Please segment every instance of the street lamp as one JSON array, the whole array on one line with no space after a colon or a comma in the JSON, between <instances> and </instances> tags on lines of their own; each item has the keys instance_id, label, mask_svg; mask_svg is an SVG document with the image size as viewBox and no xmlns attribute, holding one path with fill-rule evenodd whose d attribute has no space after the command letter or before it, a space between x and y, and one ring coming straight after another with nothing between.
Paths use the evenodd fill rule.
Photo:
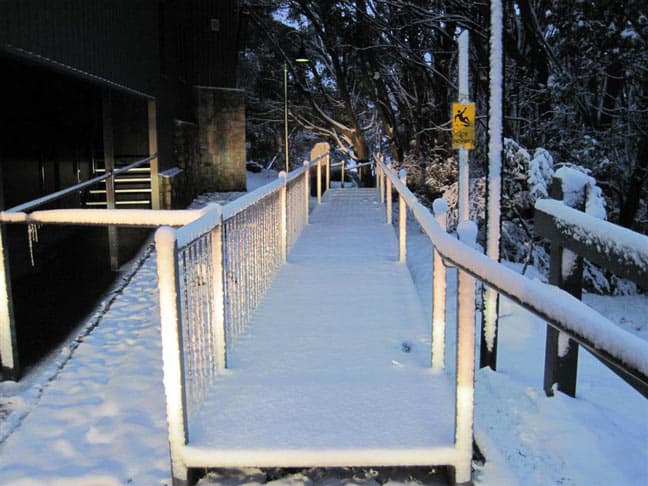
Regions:
<instances>
[{"instance_id":1,"label":"street lamp","mask_svg":"<svg viewBox=\"0 0 648 486\"><path fill-rule=\"evenodd\" d=\"M289 165L289 148L288 139L289 135L288 122L288 67L286 62L284 62L284 128L285 142L285 170L287 174L290 170ZM302 39L300 50L298 54L295 58L294 61L298 63L307 63L310 61L306 55L304 43Z\"/></svg>"}]
</instances>

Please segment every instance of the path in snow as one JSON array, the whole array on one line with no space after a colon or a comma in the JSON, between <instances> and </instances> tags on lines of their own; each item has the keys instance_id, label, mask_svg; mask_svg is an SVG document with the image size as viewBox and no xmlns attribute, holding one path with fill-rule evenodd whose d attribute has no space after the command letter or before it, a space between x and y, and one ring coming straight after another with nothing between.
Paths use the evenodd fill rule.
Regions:
<instances>
[{"instance_id":1,"label":"path in snow","mask_svg":"<svg viewBox=\"0 0 648 486\"><path fill-rule=\"evenodd\" d=\"M310 221L253 316L246 332L239 338L229 359L231 368L225 376L218 377L195 421L190 421L189 443L201 447L216 447L223 458L238 452L243 460L250 460L251 454L245 450L290 449L290 461L309 461L299 454L317 452L317 460L326 461L324 450L374 450L374 455L364 460L376 461L376 451L448 446L454 443L454 403L453 388L445 373L430 370L431 329L425 318L407 266L397 262L397 241L392 227L386 224L384 212L375 189L332 189L325 194L321 205L313 211ZM385 460L396 460L396 452L386 455Z\"/></svg>"}]
</instances>

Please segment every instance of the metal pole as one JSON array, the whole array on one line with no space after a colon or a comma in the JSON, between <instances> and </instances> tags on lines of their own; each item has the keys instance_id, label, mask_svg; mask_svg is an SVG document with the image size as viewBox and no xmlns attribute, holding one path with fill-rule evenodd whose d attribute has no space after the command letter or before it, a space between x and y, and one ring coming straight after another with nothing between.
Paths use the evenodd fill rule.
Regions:
<instances>
[{"instance_id":1,"label":"metal pole","mask_svg":"<svg viewBox=\"0 0 648 486\"><path fill-rule=\"evenodd\" d=\"M464 148L459 148L459 168L458 187L459 191L458 202L458 222L469 220L469 163L468 150ZM460 35L458 39L459 53L459 87L458 102L463 103L468 102L469 98L468 70L469 48L469 32L465 29Z\"/></svg>"},{"instance_id":2,"label":"metal pole","mask_svg":"<svg viewBox=\"0 0 648 486\"><path fill-rule=\"evenodd\" d=\"M433 298L432 321L432 364L433 368L443 369L445 366L445 344L446 322L446 294L447 290L446 275L446 268L440 254L435 248L433 252ZM434 201L433 206L434 215L436 220L445 232L447 229L447 214L448 206L446 200L439 198Z\"/></svg>"},{"instance_id":3,"label":"metal pole","mask_svg":"<svg viewBox=\"0 0 648 486\"><path fill-rule=\"evenodd\" d=\"M105 181L106 191L106 201L108 209L115 209L116 205L114 167L114 146L111 91L104 89L102 95L103 133L104 155L104 162L106 173L112 175ZM108 226L108 238L110 261L110 269L115 270L119 269L118 246L118 235L116 226Z\"/></svg>"},{"instance_id":4,"label":"metal pole","mask_svg":"<svg viewBox=\"0 0 648 486\"><path fill-rule=\"evenodd\" d=\"M407 207L403 197L399 192L399 262L404 263L406 262L406 254L407 253L406 234ZM399 174L399 179L403 184L407 184L407 174L406 170L402 169Z\"/></svg>"},{"instance_id":5,"label":"metal pole","mask_svg":"<svg viewBox=\"0 0 648 486\"><path fill-rule=\"evenodd\" d=\"M289 165L289 149L288 140L289 136L288 129L288 74L287 63L284 62L284 134L285 138L284 142L285 146L285 170L287 174L290 170Z\"/></svg>"},{"instance_id":6,"label":"metal pole","mask_svg":"<svg viewBox=\"0 0 648 486\"><path fill-rule=\"evenodd\" d=\"M487 181L487 216L486 237L487 255L495 261L500 261L501 206L502 154L502 118L503 106L502 85L503 81L502 4L501 0L492 0L491 5L490 71L489 124L489 167ZM480 367L490 366L492 370L496 370L497 340L499 305L499 294L494 290L484 285L482 321L482 339L480 349Z\"/></svg>"}]
</instances>

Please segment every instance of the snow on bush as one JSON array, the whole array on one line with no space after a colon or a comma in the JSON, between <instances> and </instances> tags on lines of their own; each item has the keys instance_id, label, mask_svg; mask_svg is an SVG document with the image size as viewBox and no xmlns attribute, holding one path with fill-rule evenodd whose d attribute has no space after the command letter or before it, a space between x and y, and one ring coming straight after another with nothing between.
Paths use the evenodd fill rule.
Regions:
<instances>
[{"instance_id":1,"label":"snow on bush","mask_svg":"<svg viewBox=\"0 0 648 486\"><path fill-rule=\"evenodd\" d=\"M540 198L545 198L549 197L549 188L554 174L553 165L553 158L549 152L543 148L537 148L531 161L530 161L527 180L529 188L530 195L534 201Z\"/></svg>"}]
</instances>

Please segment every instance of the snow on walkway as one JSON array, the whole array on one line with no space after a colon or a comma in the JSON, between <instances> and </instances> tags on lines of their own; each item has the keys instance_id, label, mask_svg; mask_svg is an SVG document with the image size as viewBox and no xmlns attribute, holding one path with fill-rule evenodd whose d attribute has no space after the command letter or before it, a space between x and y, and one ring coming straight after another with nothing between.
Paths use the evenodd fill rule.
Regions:
<instances>
[{"instance_id":1,"label":"snow on walkway","mask_svg":"<svg viewBox=\"0 0 648 486\"><path fill-rule=\"evenodd\" d=\"M332 189L325 194L321 205L313 211L310 221L258 307L246 331L238 340L229 361L231 368L225 376L217 378L197 419L190 422L189 443L196 446L217 448L222 461L234 456L250 461L250 450L289 450L288 459L302 465L310 461L326 461L326 450L373 450L364 461L376 461L376 451L452 446L454 439L454 389L444 373L430 370L430 326L426 323L419 299L406 265L396 263L397 243L393 229L387 223L375 189ZM384 461L397 461L399 456L394 452L382 456ZM428 455L426 461L440 460Z\"/></svg>"},{"instance_id":2,"label":"snow on walkway","mask_svg":"<svg viewBox=\"0 0 648 486\"><path fill-rule=\"evenodd\" d=\"M170 475L162 371L156 272L154 257L148 257L122 294L118 296L93 332L86 337L53 381L35 385L45 388L39 402L0 446L0 484L5 485L31 485L35 484L108 486L129 484L146 485L166 484Z\"/></svg>"}]
</instances>

